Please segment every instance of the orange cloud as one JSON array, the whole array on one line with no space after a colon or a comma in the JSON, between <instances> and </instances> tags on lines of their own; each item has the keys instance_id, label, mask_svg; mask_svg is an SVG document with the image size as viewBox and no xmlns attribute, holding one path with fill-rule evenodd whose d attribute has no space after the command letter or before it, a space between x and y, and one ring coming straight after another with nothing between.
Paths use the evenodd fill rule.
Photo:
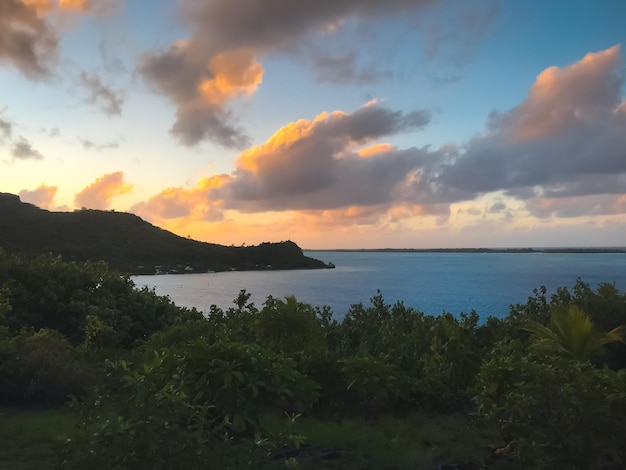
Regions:
<instances>
[{"instance_id":1,"label":"orange cloud","mask_svg":"<svg viewBox=\"0 0 626 470\"><path fill-rule=\"evenodd\" d=\"M40 15L45 15L50 13L55 10L63 11L86 12L90 12L94 11L100 13L108 12L115 8L117 0L21 0L25 5L32 10L36 11Z\"/></svg>"},{"instance_id":2,"label":"orange cloud","mask_svg":"<svg viewBox=\"0 0 626 470\"><path fill-rule=\"evenodd\" d=\"M34 190L23 190L18 193L22 201L33 204L43 209L51 209L53 206L53 201L58 190L58 186L48 186L42 183L41 185Z\"/></svg>"},{"instance_id":3,"label":"orange cloud","mask_svg":"<svg viewBox=\"0 0 626 470\"><path fill-rule=\"evenodd\" d=\"M89 10L91 2L88 0L59 0L59 6L61 9L76 10L85 11Z\"/></svg>"},{"instance_id":4,"label":"orange cloud","mask_svg":"<svg viewBox=\"0 0 626 470\"><path fill-rule=\"evenodd\" d=\"M223 219L222 205L221 201L211 200L210 191L224 185L232 178L227 175L216 175L211 177L200 179L196 187L191 189L175 188L169 188L143 202L134 205L130 211L150 221L161 221L169 219L182 219L188 223L199 220L208 221L217 221Z\"/></svg>"},{"instance_id":5,"label":"orange cloud","mask_svg":"<svg viewBox=\"0 0 626 470\"><path fill-rule=\"evenodd\" d=\"M376 155L390 152L396 150L396 147L391 144L387 143L377 144L372 146L361 149L357 152L359 156L366 158Z\"/></svg>"},{"instance_id":6,"label":"orange cloud","mask_svg":"<svg viewBox=\"0 0 626 470\"><path fill-rule=\"evenodd\" d=\"M248 96L254 93L262 82L263 68L255 59L254 53L250 50L239 50L241 51L225 52L210 58L209 68L213 75L212 78L203 80L199 86L201 95L207 102L213 105L221 106L234 97L240 95Z\"/></svg>"},{"instance_id":7,"label":"orange cloud","mask_svg":"<svg viewBox=\"0 0 626 470\"><path fill-rule=\"evenodd\" d=\"M50 12L53 8L53 4L52 0L22 0L22 4L23 3L30 9L40 14L46 14Z\"/></svg>"},{"instance_id":8,"label":"orange cloud","mask_svg":"<svg viewBox=\"0 0 626 470\"><path fill-rule=\"evenodd\" d=\"M75 197L75 206L91 209L109 209L112 199L117 196L130 193L134 189L132 185L124 182L124 173L120 171L113 173L104 175L78 193Z\"/></svg>"},{"instance_id":9,"label":"orange cloud","mask_svg":"<svg viewBox=\"0 0 626 470\"><path fill-rule=\"evenodd\" d=\"M512 129L515 140L533 140L552 135L571 126L576 121L594 121L606 108L607 102L611 102L618 98L620 79L612 72L621 64L620 46L617 45L603 51L588 54L580 61L564 68L553 66L539 74L526 99L513 113ZM598 86L599 81L605 81L605 86Z\"/></svg>"},{"instance_id":10,"label":"orange cloud","mask_svg":"<svg viewBox=\"0 0 626 470\"><path fill-rule=\"evenodd\" d=\"M265 155L270 155L282 152L288 149L290 145L309 137L313 132L318 124L328 120L333 117L345 116L346 113L336 111L331 113L325 112L321 113L312 120L301 119L295 122L292 122L282 127L271 136L264 144L256 145L241 153L235 163L237 168L254 172L259 171L259 164Z\"/></svg>"}]
</instances>

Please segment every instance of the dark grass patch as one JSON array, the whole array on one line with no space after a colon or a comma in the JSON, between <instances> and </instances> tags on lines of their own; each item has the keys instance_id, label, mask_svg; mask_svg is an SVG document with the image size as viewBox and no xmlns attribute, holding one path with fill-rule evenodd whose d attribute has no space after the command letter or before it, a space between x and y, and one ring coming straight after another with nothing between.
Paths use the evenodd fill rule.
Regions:
<instances>
[{"instance_id":1,"label":"dark grass patch","mask_svg":"<svg viewBox=\"0 0 626 470\"><path fill-rule=\"evenodd\" d=\"M0 410L0 467L4 470L42 470L60 468L64 462L63 451L66 440L74 436L78 417L75 410L66 407L50 410Z\"/></svg>"}]
</instances>

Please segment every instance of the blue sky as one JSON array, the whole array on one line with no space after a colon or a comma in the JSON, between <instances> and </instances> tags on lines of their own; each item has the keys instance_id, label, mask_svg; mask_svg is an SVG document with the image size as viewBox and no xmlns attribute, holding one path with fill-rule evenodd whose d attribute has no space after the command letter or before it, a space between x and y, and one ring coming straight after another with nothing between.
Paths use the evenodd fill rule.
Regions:
<instances>
[{"instance_id":1,"label":"blue sky","mask_svg":"<svg viewBox=\"0 0 626 470\"><path fill-rule=\"evenodd\" d=\"M124 0L1 0L5 4L0 31L0 189L48 210L99 209L129 211L178 234L216 243L235 244L292 239L306 248L419 247L580 246L623 245L626 233L626 124L624 62L626 3L619 1L567 1L353 0L310 3L281 0L162 0L147 2Z\"/></svg>"}]
</instances>

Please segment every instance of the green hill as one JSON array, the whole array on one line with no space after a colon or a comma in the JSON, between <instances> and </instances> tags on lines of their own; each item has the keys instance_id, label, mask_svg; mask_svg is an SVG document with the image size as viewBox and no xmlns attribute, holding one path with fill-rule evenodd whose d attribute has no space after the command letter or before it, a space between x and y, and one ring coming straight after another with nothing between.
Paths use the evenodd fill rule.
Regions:
<instances>
[{"instance_id":1,"label":"green hill","mask_svg":"<svg viewBox=\"0 0 626 470\"><path fill-rule=\"evenodd\" d=\"M66 259L79 261L94 260L104 260L114 267L128 273L188 272L192 269L196 272L236 270L283 269L310 269L327 267L323 262L304 256L301 249L293 242L263 243L257 246L241 247L227 246L201 242L181 237L152 225L135 215L129 213L95 210L80 210L72 212L51 212L20 201L19 196L0 192L0 247L7 251L35 255L46 253L60 254Z\"/></svg>"}]
</instances>

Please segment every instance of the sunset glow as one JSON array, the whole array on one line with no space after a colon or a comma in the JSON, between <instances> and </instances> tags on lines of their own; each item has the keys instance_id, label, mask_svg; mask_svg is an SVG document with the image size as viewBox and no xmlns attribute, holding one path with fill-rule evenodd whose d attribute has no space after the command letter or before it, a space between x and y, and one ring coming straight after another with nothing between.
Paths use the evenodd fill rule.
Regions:
<instances>
[{"instance_id":1,"label":"sunset glow","mask_svg":"<svg viewBox=\"0 0 626 470\"><path fill-rule=\"evenodd\" d=\"M469 4L449 0L304 2L254 0L158 0L151 4L121 0L0 0L0 189L47 210L64 211L85 208L131 212L181 236L227 245L291 239L304 248L590 246L624 246L626 238L626 115L624 2L506 2L483 0Z\"/></svg>"}]
</instances>

